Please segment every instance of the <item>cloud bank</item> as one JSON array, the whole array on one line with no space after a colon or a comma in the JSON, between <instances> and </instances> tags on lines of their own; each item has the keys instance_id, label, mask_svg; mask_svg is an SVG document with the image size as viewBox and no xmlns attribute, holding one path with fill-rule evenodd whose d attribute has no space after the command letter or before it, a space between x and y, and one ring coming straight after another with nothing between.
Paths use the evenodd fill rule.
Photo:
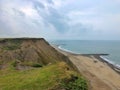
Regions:
<instances>
[{"instance_id":1,"label":"cloud bank","mask_svg":"<svg viewBox=\"0 0 120 90\"><path fill-rule=\"evenodd\" d=\"M119 0L68 0L13 0L12 2L9 0L0 0L0 37L43 37L47 39L90 39L94 40L99 39L111 39L120 40L120 4Z\"/></svg>"}]
</instances>

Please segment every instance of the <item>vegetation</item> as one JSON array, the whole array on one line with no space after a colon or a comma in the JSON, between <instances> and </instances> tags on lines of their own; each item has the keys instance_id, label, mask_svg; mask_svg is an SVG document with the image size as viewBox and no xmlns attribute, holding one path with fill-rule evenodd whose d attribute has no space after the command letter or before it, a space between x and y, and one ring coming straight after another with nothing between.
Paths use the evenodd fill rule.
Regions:
<instances>
[{"instance_id":1,"label":"vegetation","mask_svg":"<svg viewBox=\"0 0 120 90\"><path fill-rule=\"evenodd\" d=\"M17 61L21 63L18 65L26 66L34 67L35 68L39 68L44 66L46 65L41 64L38 62L33 62L29 61L29 62L24 61L26 62Z\"/></svg>"},{"instance_id":2,"label":"vegetation","mask_svg":"<svg viewBox=\"0 0 120 90\"><path fill-rule=\"evenodd\" d=\"M75 76L71 76L71 78L69 79L65 79L62 83L62 87L63 87L67 90L88 90L87 81L82 77Z\"/></svg>"},{"instance_id":3,"label":"vegetation","mask_svg":"<svg viewBox=\"0 0 120 90\"><path fill-rule=\"evenodd\" d=\"M14 61L10 64L14 67L18 66L17 65L17 61Z\"/></svg>"},{"instance_id":4,"label":"vegetation","mask_svg":"<svg viewBox=\"0 0 120 90\"><path fill-rule=\"evenodd\" d=\"M7 46L4 46L3 49L6 50L14 50L19 48L19 46L15 45L11 45Z\"/></svg>"},{"instance_id":5,"label":"vegetation","mask_svg":"<svg viewBox=\"0 0 120 90\"><path fill-rule=\"evenodd\" d=\"M14 70L1 70L0 73L1 73L0 76L0 89L3 90L56 90L60 89L73 90L87 90L87 84L85 79L80 76L75 72L68 67L68 65L63 62L59 62L59 63L48 65L41 68L36 68L29 70L20 71ZM65 83L67 82L68 84Z\"/></svg>"},{"instance_id":6,"label":"vegetation","mask_svg":"<svg viewBox=\"0 0 120 90\"><path fill-rule=\"evenodd\" d=\"M3 45L2 49L5 50L15 50L20 48L21 42L20 40L14 40L10 39L6 40L5 41L4 39L0 41L7 42L5 45Z\"/></svg>"},{"instance_id":7,"label":"vegetation","mask_svg":"<svg viewBox=\"0 0 120 90\"><path fill-rule=\"evenodd\" d=\"M36 63L31 66L33 67L37 67L35 68L39 67L42 67L42 65L38 63Z\"/></svg>"}]
</instances>

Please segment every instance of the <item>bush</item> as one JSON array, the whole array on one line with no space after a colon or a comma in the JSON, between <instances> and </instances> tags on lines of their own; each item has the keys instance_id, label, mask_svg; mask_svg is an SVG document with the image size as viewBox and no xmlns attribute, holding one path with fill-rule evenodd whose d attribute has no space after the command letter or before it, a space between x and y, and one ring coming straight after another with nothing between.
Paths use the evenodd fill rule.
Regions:
<instances>
[{"instance_id":1,"label":"bush","mask_svg":"<svg viewBox=\"0 0 120 90\"><path fill-rule=\"evenodd\" d=\"M33 63L32 67L42 67L42 65L38 63L34 64Z\"/></svg>"},{"instance_id":2,"label":"bush","mask_svg":"<svg viewBox=\"0 0 120 90\"><path fill-rule=\"evenodd\" d=\"M72 76L71 79L67 80L67 79L62 81L62 87L66 90L88 90L87 81L82 77L80 77Z\"/></svg>"},{"instance_id":3,"label":"bush","mask_svg":"<svg viewBox=\"0 0 120 90\"><path fill-rule=\"evenodd\" d=\"M17 65L17 61L14 61L10 64L14 67L18 66Z\"/></svg>"}]
</instances>

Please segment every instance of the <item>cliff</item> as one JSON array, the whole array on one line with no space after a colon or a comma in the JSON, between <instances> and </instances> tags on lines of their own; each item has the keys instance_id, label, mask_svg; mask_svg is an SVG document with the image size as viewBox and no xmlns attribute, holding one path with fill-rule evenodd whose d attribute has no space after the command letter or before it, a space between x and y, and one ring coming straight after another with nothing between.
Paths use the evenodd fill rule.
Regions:
<instances>
[{"instance_id":1,"label":"cliff","mask_svg":"<svg viewBox=\"0 0 120 90\"><path fill-rule=\"evenodd\" d=\"M11 65L17 69L27 69L33 67L41 67L45 65L46 65L60 61L65 60L67 60L67 57L57 51L52 47L50 45L45 39L41 38L13 38L15 39L11 38L13 39L0 39L0 69L4 69L10 66Z\"/></svg>"}]
</instances>

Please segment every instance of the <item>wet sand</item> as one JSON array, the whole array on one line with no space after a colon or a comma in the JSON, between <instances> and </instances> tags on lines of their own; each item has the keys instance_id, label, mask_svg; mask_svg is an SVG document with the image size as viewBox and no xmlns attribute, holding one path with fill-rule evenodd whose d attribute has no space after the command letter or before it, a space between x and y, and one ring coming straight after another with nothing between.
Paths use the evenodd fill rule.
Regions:
<instances>
[{"instance_id":1,"label":"wet sand","mask_svg":"<svg viewBox=\"0 0 120 90\"><path fill-rule=\"evenodd\" d=\"M86 77L86 78L90 84L90 90L120 90L120 77L119 68L118 68L113 65L112 65L106 61L104 61L101 57L100 59L100 55L96 54L86 54L82 55L80 54L76 54L64 51L55 46L54 47L55 49L67 56L70 60L76 67L79 72L85 77Z\"/></svg>"}]
</instances>

